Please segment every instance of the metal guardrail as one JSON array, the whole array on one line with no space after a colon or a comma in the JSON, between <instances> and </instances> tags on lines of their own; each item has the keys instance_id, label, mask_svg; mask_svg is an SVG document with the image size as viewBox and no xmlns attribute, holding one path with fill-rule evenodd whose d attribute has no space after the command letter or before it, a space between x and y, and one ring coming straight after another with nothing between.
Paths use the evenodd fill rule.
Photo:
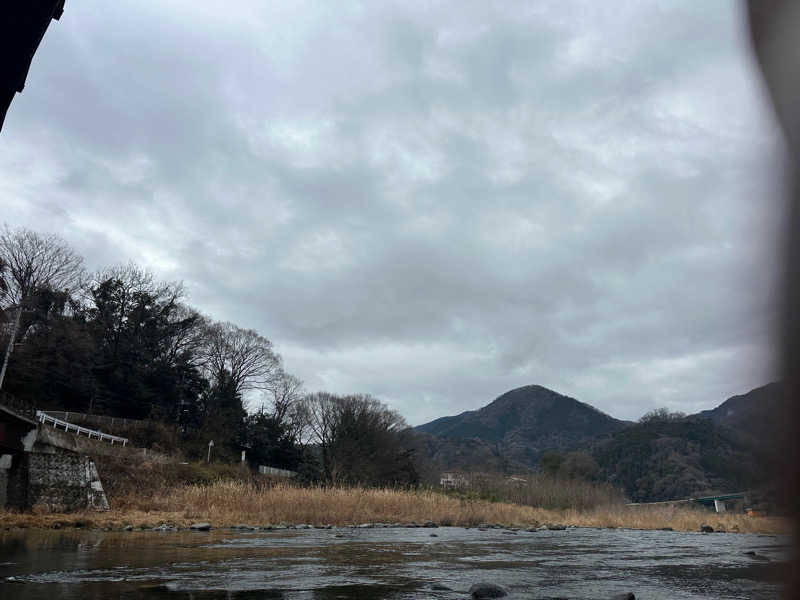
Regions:
<instances>
[{"instance_id":1,"label":"metal guardrail","mask_svg":"<svg viewBox=\"0 0 800 600\"><path fill-rule=\"evenodd\" d=\"M90 439L95 438L102 441L109 441L112 445L116 442L126 446L129 439L86 428L51 416L46 413L36 410L36 416L41 424L51 423L54 428L63 427L66 432L75 431L76 435L85 434Z\"/></svg>"},{"instance_id":2,"label":"metal guardrail","mask_svg":"<svg viewBox=\"0 0 800 600\"><path fill-rule=\"evenodd\" d=\"M102 425L129 427L143 427L150 424L150 421L107 416L103 415L92 415L83 413L68 411L63 411L45 410L44 412L51 416L73 424L86 422L97 425Z\"/></svg>"}]
</instances>

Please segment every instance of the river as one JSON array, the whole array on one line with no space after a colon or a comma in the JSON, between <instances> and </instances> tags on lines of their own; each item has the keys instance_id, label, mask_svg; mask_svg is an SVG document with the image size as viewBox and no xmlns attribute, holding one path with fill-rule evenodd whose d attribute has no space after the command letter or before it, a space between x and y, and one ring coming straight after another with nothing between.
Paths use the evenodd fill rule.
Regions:
<instances>
[{"instance_id":1,"label":"river","mask_svg":"<svg viewBox=\"0 0 800 600\"><path fill-rule=\"evenodd\" d=\"M508 589L510 598L554 598L599 599L630 591L644 599L778 599L790 541L783 536L609 529L574 529L530 532L493 529L439 528L357 528L261 531L227 530L163 532L144 531L110 532L84 530L12 530L0 532L0 598L10 600L101 599L242 599L269 598L332 600L340 598L374 599L435 598L446 600L467 597L470 586L478 582L494 582Z\"/></svg>"}]
</instances>

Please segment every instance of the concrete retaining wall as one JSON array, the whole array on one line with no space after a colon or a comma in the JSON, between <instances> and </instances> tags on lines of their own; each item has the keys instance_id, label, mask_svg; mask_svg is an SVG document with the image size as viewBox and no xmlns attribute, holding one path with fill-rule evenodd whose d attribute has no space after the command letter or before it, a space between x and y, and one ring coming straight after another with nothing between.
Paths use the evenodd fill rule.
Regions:
<instances>
[{"instance_id":1,"label":"concrete retaining wall","mask_svg":"<svg viewBox=\"0 0 800 600\"><path fill-rule=\"evenodd\" d=\"M114 445L95 439L91 439L58 429L48 425L43 425L38 429L36 443L33 447L33 451L39 453L57 453L66 451L93 456L97 455L130 457L135 456L166 461L171 458L167 455L144 448L134 447L130 445L124 447L118 444Z\"/></svg>"},{"instance_id":2,"label":"concrete retaining wall","mask_svg":"<svg viewBox=\"0 0 800 600\"><path fill-rule=\"evenodd\" d=\"M6 454L0 455L0 506L5 506L14 508L23 509L27 507L27 498L28 478L27 465L23 453L16 454Z\"/></svg>"}]
</instances>

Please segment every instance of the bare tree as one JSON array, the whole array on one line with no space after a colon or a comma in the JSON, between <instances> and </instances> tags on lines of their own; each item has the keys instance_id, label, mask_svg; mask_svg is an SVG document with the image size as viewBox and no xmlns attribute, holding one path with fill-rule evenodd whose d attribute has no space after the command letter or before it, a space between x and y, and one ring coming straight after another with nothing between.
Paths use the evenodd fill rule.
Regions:
<instances>
[{"instance_id":1,"label":"bare tree","mask_svg":"<svg viewBox=\"0 0 800 600\"><path fill-rule=\"evenodd\" d=\"M70 248L63 239L53 234L43 235L24 228L11 229L5 224L0 235L0 309L7 311L11 308L16 308L14 320L11 325L8 345L0 371L0 387L2 387L10 356L19 333L22 314L26 304L37 291L45 289L68 292L80 287L84 276L83 259Z\"/></svg>"},{"instance_id":2,"label":"bare tree","mask_svg":"<svg viewBox=\"0 0 800 600\"><path fill-rule=\"evenodd\" d=\"M203 335L203 367L210 379L214 379L223 370L229 373L235 385L237 393L258 389L266 391L281 371L279 355L274 352L270 341L253 330L243 329L230 322L216 322L206 324Z\"/></svg>"},{"instance_id":3,"label":"bare tree","mask_svg":"<svg viewBox=\"0 0 800 600\"><path fill-rule=\"evenodd\" d=\"M308 427L310 440L319 445L322 457L322 466L326 479L331 480L331 448L336 436L337 406L341 399L333 394L326 392L316 392L306 396L303 401L308 419Z\"/></svg>"},{"instance_id":4,"label":"bare tree","mask_svg":"<svg viewBox=\"0 0 800 600\"><path fill-rule=\"evenodd\" d=\"M287 373L281 368L270 381L266 384L266 390L270 397L272 405L272 413L275 418L282 422L289 416L292 409L303 397L303 382L296 377Z\"/></svg>"},{"instance_id":5,"label":"bare tree","mask_svg":"<svg viewBox=\"0 0 800 600\"><path fill-rule=\"evenodd\" d=\"M59 291L71 291L79 288L84 278L83 258L74 252L63 239L53 234L43 235L24 228L11 229L5 224L0 235L0 259L6 267L0 274L4 282L0 289L0 305L7 309L12 306L18 306L40 288L48 288Z\"/></svg>"},{"instance_id":6,"label":"bare tree","mask_svg":"<svg viewBox=\"0 0 800 600\"><path fill-rule=\"evenodd\" d=\"M315 440L320 447L325 478L333 482L364 483L370 484L415 483L418 478L412 459L414 449L407 425L399 414L369 395L352 395L340 397L324 392L307 395L304 402L309 416L309 427Z\"/></svg>"}]
</instances>

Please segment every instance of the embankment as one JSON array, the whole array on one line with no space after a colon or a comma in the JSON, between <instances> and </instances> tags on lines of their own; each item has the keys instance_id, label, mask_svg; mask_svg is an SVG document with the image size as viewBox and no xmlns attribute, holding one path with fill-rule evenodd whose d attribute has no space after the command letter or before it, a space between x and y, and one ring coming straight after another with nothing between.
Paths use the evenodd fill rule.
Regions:
<instances>
[{"instance_id":1,"label":"embankment","mask_svg":"<svg viewBox=\"0 0 800 600\"><path fill-rule=\"evenodd\" d=\"M513 527L532 527L545 523L592 527L616 527L646 529L671 528L677 530L698 531L701 525L708 524L718 530L745 532L776 533L788 531L788 522L777 518L757 517L728 513L718 515L704 510L649 508L633 508L620 505L583 511L571 510L550 510L506 503L452 498L431 490L378 489L333 487L302 487L284 484L267 485L252 482L227 480L208 484L192 484L161 488L158 492L111 500L112 510L105 512L62 514L41 514L0 512L0 527L61 527L73 525L114 529L127 526L150 528L165 523L178 527L185 527L196 521L206 521L219 528L242 523L258 526L283 523L345 526L371 522L398 523L432 521L440 525L469 526L496 524Z\"/></svg>"}]
</instances>

